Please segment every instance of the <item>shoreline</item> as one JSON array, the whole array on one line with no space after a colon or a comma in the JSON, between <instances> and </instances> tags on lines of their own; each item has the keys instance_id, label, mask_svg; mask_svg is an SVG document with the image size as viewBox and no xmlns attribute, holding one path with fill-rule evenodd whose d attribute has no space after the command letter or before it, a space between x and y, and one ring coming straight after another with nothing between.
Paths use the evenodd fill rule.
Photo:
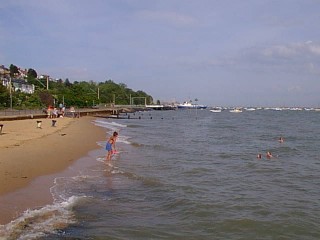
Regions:
<instances>
[{"instance_id":1,"label":"shoreline","mask_svg":"<svg viewBox=\"0 0 320 240\"><path fill-rule=\"evenodd\" d=\"M60 174L68 174L68 167L81 158L86 158L91 150L99 149L97 142L105 140L106 134L100 126L95 126L92 122L97 117L89 117L75 118L58 118L56 127L51 127L51 119L42 119L42 129L37 128L36 120L22 120L6 122L2 122L5 126L0 137L0 180L2 184L0 186L0 208L2 213L0 219L0 224L6 224L13 220L26 210L52 203L53 201L50 191L54 177Z\"/></svg>"}]
</instances>

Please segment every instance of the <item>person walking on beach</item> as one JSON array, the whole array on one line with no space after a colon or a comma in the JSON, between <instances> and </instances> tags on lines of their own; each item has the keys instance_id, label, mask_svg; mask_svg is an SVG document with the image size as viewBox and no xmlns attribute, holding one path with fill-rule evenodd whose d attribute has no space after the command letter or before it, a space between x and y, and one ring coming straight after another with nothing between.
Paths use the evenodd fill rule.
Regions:
<instances>
[{"instance_id":1,"label":"person walking on beach","mask_svg":"<svg viewBox=\"0 0 320 240\"><path fill-rule=\"evenodd\" d=\"M106 150L108 151L107 153L106 160L109 161L111 160L111 157L114 151L116 151L115 145L116 139L117 141L118 133L116 132L114 132L112 136L111 136L107 142L106 146Z\"/></svg>"}]
</instances>

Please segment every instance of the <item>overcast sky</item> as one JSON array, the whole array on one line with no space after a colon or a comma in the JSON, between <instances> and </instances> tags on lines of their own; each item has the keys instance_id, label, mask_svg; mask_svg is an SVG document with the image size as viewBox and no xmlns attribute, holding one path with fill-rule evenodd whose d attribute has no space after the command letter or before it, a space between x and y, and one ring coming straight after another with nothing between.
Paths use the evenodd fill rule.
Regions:
<instances>
[{"instance_id":1,"label":"overcast sky","mask_svg":"<svg viewBox=\"0 0 320 240\"><path fill-rule=\"evenodd\" d=\"M198 103L211 105L236 106L320 106L320 0L314 0L89 0L0 0L0 64L7 66L13 64L23 68L33 68L40 74L48 74L54 78L68 79L72 82L92 80L98 82L111 79L117 83L123 83L135 91L142 90L153 96L154 100L169 101L175 100L181 102L188 99L199 99Z\"/></svg>"}]
</instances>

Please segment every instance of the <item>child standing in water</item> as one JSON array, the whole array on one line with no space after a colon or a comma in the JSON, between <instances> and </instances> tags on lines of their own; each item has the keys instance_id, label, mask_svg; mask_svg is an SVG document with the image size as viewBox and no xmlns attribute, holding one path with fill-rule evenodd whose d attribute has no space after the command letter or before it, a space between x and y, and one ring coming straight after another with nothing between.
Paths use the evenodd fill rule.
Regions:
<instances>
[{"instance_id":1,"label":"child standing in water","mask_svg":"<svg viewBox=\"0 0 320 240\"><path fill-rule=\"evenodd\" d=\"M115 148L115 143L117 139L118 135L117 131L116 133L115 131L112 136L111 136L107 142L106 147L107 152L108 150L106 158L107 161L111 160L111 155L112 157L113 151L117 150Z\"/></svg>"}]
</instances>

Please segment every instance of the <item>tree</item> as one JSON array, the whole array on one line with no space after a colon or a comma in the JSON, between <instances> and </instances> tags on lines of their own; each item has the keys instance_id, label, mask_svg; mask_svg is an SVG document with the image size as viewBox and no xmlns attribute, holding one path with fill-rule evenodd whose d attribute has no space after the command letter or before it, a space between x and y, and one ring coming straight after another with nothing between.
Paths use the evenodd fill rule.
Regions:
<instances>
[{"instance_id":1,"label":"tree","mask_svg":"<svg viewBox=\"0 0 320 240\"><path fill-rule=\"evenodd\" d=\"M28 78L35 78L33 79L37 78L37 72L33 69L30 68L30 70L29 68L27 74Z\"/></svg>"},{"instance_id":2,"label":"tree","mask_svg":"<svg viewBox=\"0 0 320 240\"><path fill-rule=\"evenodd\" d=\"M0 108L3 107L8 107L9 105L10 100L10 96L7 88L1 84L0 85Z\"/></svg>"},{"instance_id":3,"label":"tree","mask_svg":"<svg viewBox=\"0 0 320 240\"><path fill-rule=\"evenodd\" d=\"M72 86L72 82L71 84L68 78L66 78L65 81L65 86L68 87Z\"/></svg>"},{"instance_id":4,"label":"tree","mask_svg":"<svg viewBox=\"0 0 320 240\"><path fill-rule=\"evenodd\" d=\"M40 93L39 91L39 96L42 104L46 106L50 106L49 105L53 106L54 100L52 99L54 99L52 95L53 94L51 94L47 91L41 91Z\"/></svg>"},{"instance_id":5,"label":"tree","mask_svg":"<svg viewBox=\"0 0 320 240\"><path fill-rule=\"evenodd\" d=\"M41 79L37 79L37 72L30 67L27 72L27 79L29 84L33 84L36 90L34 94L29 94L17 91L12 93L12 103L14 108L35 108L47 106L60 103L65 103L66 106L88 107L99 103L110 104L114 102L120 105L126 105L130 104L130 97L135 97L137 99L137 104L144 104L145 100L143 99L147 99L147 103L153 101L151 96L141 90L135 91L127 87L126 83L117 83L110 79L103 82L96 83L92 80L88 81L74 81L71 83L67 77L64 82L61 78L57 81L49 81L49 90L46 90L46 83L41 82ZM7 108L10 104L10 95L8 90L0 84L0 108L3 107ZM18 67L12 64L10 66L10 74L13 78L19 71Z\"/></svg>"},{"instance_id":6,"label":"tree","mask_svg":"<svg viewBox=\"0 0 320 240\"><path fill-rule=\"evenodd\" d=\"M10 76L13 77L15 77L13 76L17 73L19 73L18 67L12 64L11 64L9 68L10 72Z\"/></svg>"}]
</instances>

